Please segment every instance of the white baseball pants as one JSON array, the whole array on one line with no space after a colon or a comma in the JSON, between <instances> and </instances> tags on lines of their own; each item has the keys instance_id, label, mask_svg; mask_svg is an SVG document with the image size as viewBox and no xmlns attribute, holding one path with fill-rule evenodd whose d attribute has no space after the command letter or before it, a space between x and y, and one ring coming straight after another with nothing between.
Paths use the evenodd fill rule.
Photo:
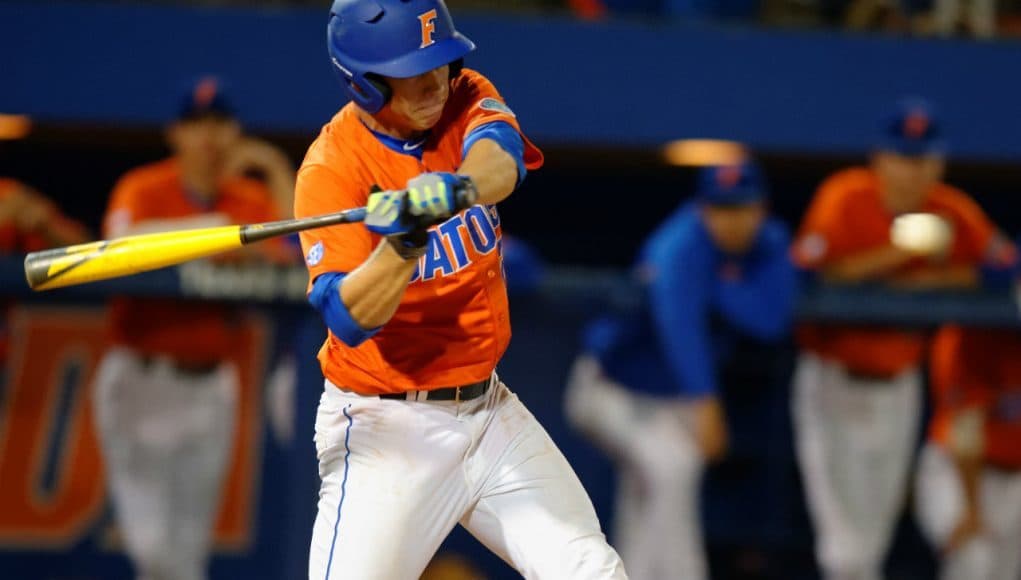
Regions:
<instances>
[{"instance_id":1,"label":"white baseball pants","mask_svg":"<svg viewBox=\"0 0 1021 580\"><path fill-rule=\"evenodd\" d=\"M882 567L904 499L922 402L921 379L917 369L911 369L890 380L862 380L849 376L843 366L808 353L801 353L794 378L793 415L797 454L807 497L807 503L816 534L816 555L826 580L876 580L880 578Z\"/></svg>"},{"instance_id":2,"label":"white baseball pants","mask_svg":"<svg viewBox=\"0 0 1021 580\"><path fill-rule=\"evenodd\" d=\"M116 520L139 580L200 580L205 578L211 530L233 434L239 378L236 369L228 363L203 376L183 376L164 359L149 363L127 348L113 348L104 355L96 375L94 404Z\"/></svg>"},{"instance_id":3,"label":"white baseball pants","mask_svg":"<svg viewBox=\"0 0 1021 580\"><path fill-rule=\"evenodd\" d=\"M614 458L618 466L619 480L614 531L614 540L633 580L659 580L668 579L701 580L707 578L699 509L699 493L704 463L680 404L637 394L613 382L602 374L598 361L588 356L580 356L575 363L567 386L566 409L571 423L587 434Z\"/></svg>"},{"instance_id":4,"label":"white baseball pants","mask_svg":"<svg viewBox=\"0 0 1021 580\"><path fill-rule=\"evenodd\" d=\"M316 418L316 445L322 482L309 559L309 580L353 579L362 580L416 579L457 522L526 578L555 580L627 578L620 560L603 536L592 503L566 459L531 413L495 376L487 394L469 401L412 401L385 399L342 391L327 380Z\"/></svg>"},{"instance_id":5,"label":"white baseball pants","mask_svg":"<svg viewBox=\"0 0 1021 580\"><path fill-rule=\"evenodd\" d=\"M1012 473L988 469L981 476L979 501L985 532L954 551L943 555L940 565L940 580L1021 580L1021 472ZM916 481L916 513L923 532L937 549L941 552L963 514L965 501L962 482L950 456L939 445L929 444L924 448L920 457Z\"/></svg>"}]
</instances>

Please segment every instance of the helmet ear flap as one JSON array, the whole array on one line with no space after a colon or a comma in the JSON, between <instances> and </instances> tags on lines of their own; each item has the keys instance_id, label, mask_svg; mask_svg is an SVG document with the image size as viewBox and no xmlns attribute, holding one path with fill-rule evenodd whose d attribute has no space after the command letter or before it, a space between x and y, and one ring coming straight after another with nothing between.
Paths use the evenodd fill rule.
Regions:
<instances>
[{"instance_id":1,"label":"helmet ear flap","mask_svg":"<svg viewBox=\"0 0 1021 580\"><path fill-rule=\"evenodd\" d=\"M383 77L373 73L366 73L365 78L382 96L382 103L381 107L386 105L392 97L392 90Z\"/></svg>"},{"instance_id":2,"label":"helmet ear flap","mask_svg":"<svg viewBox=\"0 0 1021 580\"><path fill-rule=\"evenodd\" d=\"M380 108L388 103L392 96L392 90L383 77L374 73L366 73L364 79L382 95L382 104ZM464 59L461 58L454 61L449 64L449 79L452 80L459 76L463 69ZM352 83L356 90L358 87Z\"/></svg>"}]
</instances>

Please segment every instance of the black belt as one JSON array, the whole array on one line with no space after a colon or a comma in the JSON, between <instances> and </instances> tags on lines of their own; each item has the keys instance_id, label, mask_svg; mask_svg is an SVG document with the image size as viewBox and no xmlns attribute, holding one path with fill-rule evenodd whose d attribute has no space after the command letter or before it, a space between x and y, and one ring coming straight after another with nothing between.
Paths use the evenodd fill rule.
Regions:
<instances>
[{"instance_id":1,"label":"black belt","mask_svg":"<svg viewBox=\"0 0 1021 580\"><path fill-rule=\"evenodd\" d=\"M475 399L485 394L488 390L492 380L491 377L480 381L462 386L441 388L425 391L413 391L398 393L390 393L378 395L382 399L448 401L463 401Z\"/></svg>"}]
</instances>

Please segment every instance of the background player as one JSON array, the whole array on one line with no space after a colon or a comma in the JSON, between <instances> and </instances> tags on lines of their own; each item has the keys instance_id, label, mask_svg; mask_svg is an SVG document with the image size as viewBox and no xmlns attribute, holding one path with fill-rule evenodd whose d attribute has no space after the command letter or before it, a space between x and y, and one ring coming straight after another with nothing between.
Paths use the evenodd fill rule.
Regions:
<instances>
[{"instance_id":1,"label":"background player","mask_svg":"<svg viewBox=\"0 0 1021 580\"><path fill-rule=\"evenodd\" d=\"M1014 330L969 329L951 326L942 329L934 339L930 377L934 404L934 414L929 431L929 441L921 454L917 476L917 509L921 526L941 556L940 578L947 580L1021 579L1021 336Z\"/></svg>"},{"instance_id":2,"label":"background player","mask_svg":"<svg viewBox=\"0 0 1021 580\"><path fill-rule=\"evenodd\" d=\"M24 184L10 178L0 178L0 253L7 254L26 253L48 248L70 245L87 241L89 237L87 230L80 224L64 216L56 205L47 199L40 193Z\"/></svg>"},{"instance_id":3,"label":"background player","mask_svg":"<svg viewBox=\"0 0 1021 580\"><path fill-rule=\"evenodd\" d=\"M36 191L24 184L10 178L0 178L0 255L21 254L49 248L86 242L90 236L84 226L64 216L55 204ZM7 323L8 311L11 305L10 301L0 301L0 385L2 385L10 339ZM3 390L0 388L0 404L3 400Z\"/></svg>"},{"instance_id":4,"label":"background player","mask_svg":"<svg viewBox=\"0 0 1021 580\"><path fill-rule=\"evenodd\" d=\"M329 26L329 49L351 102L328 123L310 149L297 177L296 217L366 205L368 229L344 225L301 234L310 274L310 301L321 312L330 332L319 356L326 379L316 421L316 440L322 484L310 555L309 578L417 578L446 535L457 522L528 578L625 578L622 564L600 531L592 504L563 455L531 414L493 372L510 339L505 283L501 274L500 221L495 205L511 194L527 171L541 166L542 154L522 136L515 116L485 76L460 66L475 44L457 32L442 0L339 0L333 4Z\"/></svg>"},{"instance_id":5,"label":"background player","mask_svg":"<svg viewBox=\"0 0 1021 580\"><path fill-rule=\"evenodd\" d=\"M190 580L204 578L211 525L234 432L239 370L227 360L241 341L241 313L214 303L183 304L177 299L115 298L110 305L109 327L113 346L103 357L96 375L95 408L116 518L138 577L148 580ZM185 96L178 118L167 131L174 157L133 170L122 178L113 192L104 223L105 238L150 232L279 219L271 193L260 183L228 172L244 165L228 163L241 136L232 106L214 79L204 79ZM260 260L279 257L279 245L256 246L230 259Z\"/></svg>"},{"instance_id":6,"label":"background player","mask_svg":"<svg viewBox=\"0 0 1021 580\"><path fill-rule=\"evenodd\" d=\"M755 164L747 163L702 169L694 203L686 203L648 238L636 269L646 291L647 311L640 316L626 314L598 319L586 329L585 352L576 360L567 391L567 411L571 422L607 450L620 465L615 538L632 579L708 578L700 530L699 493L703 463L720 458L727 448L727 427L717 392L716 366L728 356L728 345L739 334L764 342L778 341L789 331L796 293L795 270L788 260L789 234L782 222L767 217L765 185Z\"/></svg>"},{"instance_id":7,"label":"background player","mask_svg":"<svg viewBox=\"0 0 1021 580\"><path fill-rule=\"evenodd\" d=\"M816 554L827 579L879 579L882 565L900 509L914 446L922 399L919 366L926 340L920 332L885 328L807 325L797 331L802 349L794 379L793 412L798 456L816 535ZM926 102L912 99L899 102L883 127L870 167L845 169L831 176L820 187L806 215L793 253L800 263L836 283L882 282L910 288L945 288L974 286L979 264L1012 258L1012 248L980 209L965 193L941 183L944 167L944 144L940 126ZM895 216L914 212L932 213L949 222L955 235L911 250L891 244L891 225Z\"/></svg>"}]
</instances>

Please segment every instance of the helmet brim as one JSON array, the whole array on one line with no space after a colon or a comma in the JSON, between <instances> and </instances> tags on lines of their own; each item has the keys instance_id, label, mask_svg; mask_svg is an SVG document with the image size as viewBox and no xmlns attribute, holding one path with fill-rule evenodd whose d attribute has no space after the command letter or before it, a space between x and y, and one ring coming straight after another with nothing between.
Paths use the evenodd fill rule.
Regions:
<instances>
[{"instance_id":1,"label":"helmet brim","mask_svg":"<svg viewBox=\"0 0 1021 580\"><path fill-rule=\"evenodd\" d=\"M434 44L424 49L417 50L394 60L368 67L372 73L393 78L409 78L417 76L462 58L475 49L475 44L469 39L456 31L452 37L438 41Z\"/></svg>"}]
</instances>

